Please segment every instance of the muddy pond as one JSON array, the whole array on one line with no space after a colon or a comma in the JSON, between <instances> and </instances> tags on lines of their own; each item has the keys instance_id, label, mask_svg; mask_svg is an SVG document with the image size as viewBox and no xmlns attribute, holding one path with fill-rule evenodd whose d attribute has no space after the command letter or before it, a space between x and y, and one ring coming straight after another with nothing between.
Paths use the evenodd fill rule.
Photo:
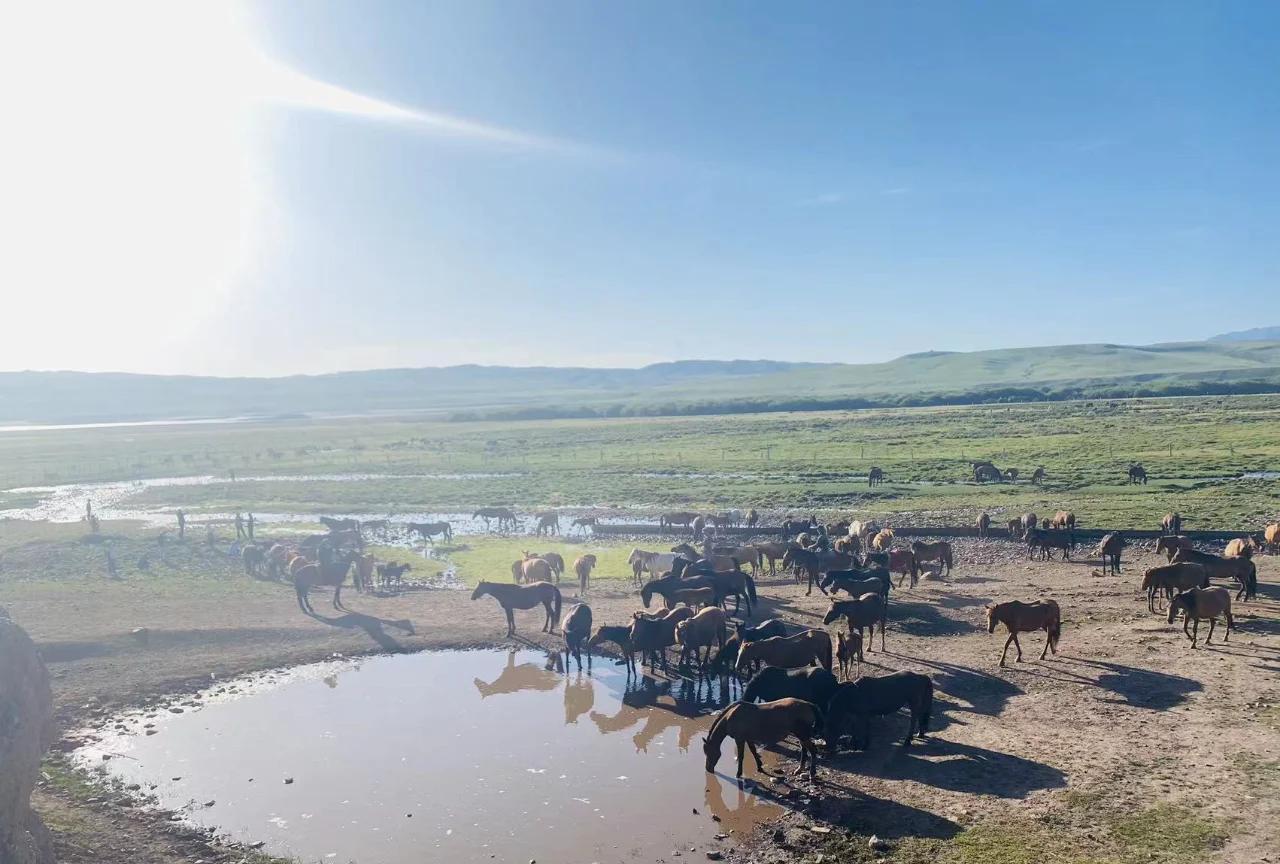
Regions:
<instances>
[{"instance_id":1,"label":"muddy pond","mask_svg":"<svg viewBox=\"0 0 1280 864\"><path fill-rule=\"evenodd\" d=\"M701 739L715 711L738 695L727 683L628 678L611 660L596 657L590 671L564 673L561 655L524 651L429 652L317 664L218 684L172 711L163 708L122 718L77 752L78 760L153 795L160 807L180 813L184 820L245 844L264 843L263 851L308 862L538 861L570 862L671 860L673 850L699 857L783 812L786 781L756 777L749 763L746 784L735 782L733 743L727 740L716 775L705 773ZM765 752L767 769L792 766Z\"/></svg>"}]
</instances>

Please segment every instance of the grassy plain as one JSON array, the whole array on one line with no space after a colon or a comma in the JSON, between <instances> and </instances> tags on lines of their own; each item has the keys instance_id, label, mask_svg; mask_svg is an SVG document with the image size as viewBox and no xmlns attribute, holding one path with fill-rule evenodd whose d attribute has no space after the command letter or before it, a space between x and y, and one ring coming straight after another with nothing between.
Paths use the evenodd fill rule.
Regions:
<instances>
[{"instance_id":1,"label":"grassy plain","mask_svg":"<svg viewBox=\"0 0 1280 864\"><path fill-rule=\"evenodd\" d=\"M1280 396L1105 401L688 417L457 423L385 417L0 433L0 488L194 474L228 478L210 485L154 487L139 495L130 505L212 511L249 509L266 512L455 512L492 502L527 510L547 506L591 508L754 507L881 515L909 513L921 521L966 521L979 511L1073 508L1086 526L1151 527L1170 508L1188 514L1188 528L1254 528L1276 515L1279 484L1275 479L1241 479L1242 473L1280 470ZM1018 468L1025 479L1039 465L1050 478L1043 488L1025 483L978 486L968 481L974 458ZM1152 478L1148 486L1128 486L1124 473L1131 460L1143 463ZM871 490L864 481L871 465L884 467L890 482ZM295 477L340 473L382 475L359 482ZM229 482L236 475L274 478L259 482Z\"/></svg>"}]
</instances>

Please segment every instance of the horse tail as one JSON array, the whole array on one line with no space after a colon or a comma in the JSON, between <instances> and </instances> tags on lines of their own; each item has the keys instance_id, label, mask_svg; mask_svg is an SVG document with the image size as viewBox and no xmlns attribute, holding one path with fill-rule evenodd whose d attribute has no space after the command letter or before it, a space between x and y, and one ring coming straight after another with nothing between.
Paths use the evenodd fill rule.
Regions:
<instances>
[{"instance_id":1,"label":"horse tail","mask_svg":"<svg viewBox=\"0 0 1280 864\"><path fill-rule=\"evenodd\" d=\"M919 700L918 713L918 732L922 735L927 731L930 722L933 702L933 689L932 682L930 679Z\"/></svg>"},{"instance_id":2,"label":"horse tail","mask_svg":"<svg viewBox=\"0 0 1280 864\"><path fill-rule=\"evenodd\" d=\"M746 588L750 602L754 605L758 603L755 580L751 575L745 575L745 582ZM1256 584L1256 576L1255 578L1255 586Z\"/></svg>"},{"instance_id":3,"label":"horse tail","mask_svg":"<svg viewBox=\"0 0 1280 864\"><path fill-rule=\"evenodd\" d=\"M562 596L560 590L553 586L553 620L557 622L557 626L560 626L560 621L562 605Z\"/></svg>"},{"instance_id":4,"label":"horse tail","mask_svg":"<svg viewBox=\"0 0 1280 864\"><path fill-rule=\"evenodd\" d=\"M1245 576L1245 586L1246 590L1245 597L1246 600L1251 600L1256 598L1257 582L1257 572L1256 564L1250 559Z\"/></svg>"},{"instance_id":5,"label":"horse tail","mask_svg":"<svg viewBox=\"0 0 1280 864\"><path fill-rule=\"evenodd\" d=\"M1060 610L1055 603L1054 610L1054 615L1047 632L1050 643L1055 651L1059 641L1061 633L1061 617Z\"/></svg>"}]
</instances>

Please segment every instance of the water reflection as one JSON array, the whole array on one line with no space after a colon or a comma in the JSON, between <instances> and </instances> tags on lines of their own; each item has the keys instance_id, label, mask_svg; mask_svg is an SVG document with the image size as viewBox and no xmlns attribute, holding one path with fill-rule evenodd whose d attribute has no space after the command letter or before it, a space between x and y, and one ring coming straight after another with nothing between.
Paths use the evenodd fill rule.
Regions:
<instances>
[{"instance_id":1,"label":"water reflection","mask_svg":"<svg viewBox=\"0 0 1280 864\"><path fill-rule=\"evenodd\" d=\"M721 830L744 831L783 812L767 791L704 772L698 742L717 710L738 695L732 680L667 680L646 676L630 680L614 667L568 672L559 652L502 652L447 652L379 657L351 665L284 674L269 682L221 689L253 694L243 698L217 697L179 716L162 712L134 719L128 733L104 732L101 743L77 754L84 764L102 766L125 782L152 786L162 806L182 811L187 820L245 843L265 842L265 852L301 860L416 864L424 860L655 860ZM377 735L351 733L368 729L369 716L378 716Z\"/></svg>"}]
</instances>

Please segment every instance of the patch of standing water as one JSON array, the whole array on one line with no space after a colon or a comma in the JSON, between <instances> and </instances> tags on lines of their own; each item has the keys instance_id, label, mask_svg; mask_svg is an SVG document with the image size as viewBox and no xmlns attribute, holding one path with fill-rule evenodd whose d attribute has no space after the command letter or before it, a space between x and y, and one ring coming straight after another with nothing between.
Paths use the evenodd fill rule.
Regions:
<instances>
[{"instance_id":1,"label":"patch of standing water","mask_svg":"<svg viewBox=\"0 0 1280 864\"><path fill-rule=\"evenodd\" d=\"M458 862L656 860L679 848L715 849L717 833L741 833L784 812L771 790L786 791L783 782L739 785L728 776L705 774L701 742L713 711L732 700L729 682L666 682L644 677L628 681L612 660L594 658L593 670L563 674L560 655L515 650L380 656L357 663L333 662L223 684L207 692L197 708L132 715L76 752L79 763L150 790L162 807L180 812L185 821L243 843L265 842L265 852L311 862L410 864L431 860ZM731 775L736 759L729 738L718 769ZM766 765L776 773L776 758L766 752Z\"/></svg>"}]
</instances>

